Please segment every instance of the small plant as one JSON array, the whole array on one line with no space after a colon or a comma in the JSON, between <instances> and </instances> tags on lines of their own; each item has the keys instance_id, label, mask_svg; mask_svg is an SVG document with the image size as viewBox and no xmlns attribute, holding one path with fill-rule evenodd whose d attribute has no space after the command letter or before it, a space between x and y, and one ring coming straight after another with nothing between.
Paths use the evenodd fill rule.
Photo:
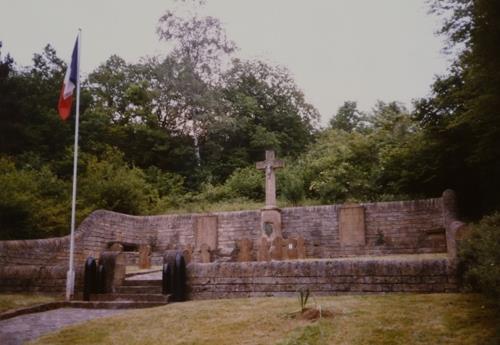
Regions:
<instances>
[{"instance_id":1,"label":"small plant","mask_svg":"<svg viewBox=\"0 0 500 345\"><path fill-rule=\"evenodd\" d=\"M305 288L301 288L298 292L298 298L301 309L301 313L302 311L303 313L306 308L306 305L310 294L310 290Z\"/></svg>"}]
</instances>

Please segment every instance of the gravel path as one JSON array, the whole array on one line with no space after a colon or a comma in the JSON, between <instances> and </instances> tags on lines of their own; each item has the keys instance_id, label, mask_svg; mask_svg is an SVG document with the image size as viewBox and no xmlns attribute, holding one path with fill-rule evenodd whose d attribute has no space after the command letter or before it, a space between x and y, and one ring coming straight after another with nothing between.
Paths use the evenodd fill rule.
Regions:
<instances>
[{"instance_id":1,"label":"gravel path","mask_svg":"<svg viewBox=\"0 0 500 345\"><path fill-rule=\"evenodd\" d=\"M66 326L100 317L109 316L124 312L128 310L89 309L71 308L63 308L42 312L18 316L13 318L0 321L0 345L19 345L39 337L47 333L55 331Z\"/></svg>"}]
</instances>

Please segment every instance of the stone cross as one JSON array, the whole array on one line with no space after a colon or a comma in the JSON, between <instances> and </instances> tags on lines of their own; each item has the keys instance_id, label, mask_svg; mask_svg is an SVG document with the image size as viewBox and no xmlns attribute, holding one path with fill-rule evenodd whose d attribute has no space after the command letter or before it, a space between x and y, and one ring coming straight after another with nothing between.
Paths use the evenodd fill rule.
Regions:
<instances>
[{"instance_id":1,"label":"stone cross","mask_svg":"<svg viewBox=\"0 0 500 345\"><path fill-rule=\"evenodd\" d=\"M275 169L284 167L283 161L275 159L275 152L271 150L266 150L266 161L256 162L256 168L260 170L264 170L266 174L266 183L265 187L266 195L266 203L265 208L276 208L276 184Z\"/></svg>"}]
</instances>

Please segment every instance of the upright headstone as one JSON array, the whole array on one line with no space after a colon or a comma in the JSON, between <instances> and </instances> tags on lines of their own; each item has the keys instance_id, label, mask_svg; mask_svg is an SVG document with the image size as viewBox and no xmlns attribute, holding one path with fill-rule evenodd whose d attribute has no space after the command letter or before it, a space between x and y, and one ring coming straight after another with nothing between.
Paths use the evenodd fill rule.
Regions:
<instances>
[{"instance_id":1,"label":"upright headstone","mask_svg":"<svg viewBox=\"0 0 500 345\"><path fill-rule=\"evenodd\" d=\"M340 207L339 214L339 234L341 246L365 246L365 214L363 206L356 204L348 204Z\"/></svg>"},{"instance_id":2,"label":"upright headstone","mask_svg":"<svg viewBox=\"0 0 500 345\"><path fill-rule=\"evenodd\" d=\"M277 237L282 237L282 232L281 211L277 208L276 201L276 181L275 170L284 167L283 161L275 159L275 152L269 149L266 153L266 157L265 161L257 162L256 164L256 168L265 171L265 189L266 197L265 206L261 211L261 236L265 237L272 242Z\"/></svg>"},{"instance_id":3,"label":"upright headstone","mask_svg":"<svg viewBox=\"0 0 500 345\"><path fill-rule=\"evenodd\" d=\"M237 241L238 251L238 261L241 262L252 261L252 250L253 244L251 240L247 239L244 239Z\"/></svg>"},{"instance_id":4,"label":"upright headstone","mask_svg":"<svg viewBox=\"0 0 500 345\"><path fill-rule=\"evenodd\" d=\"M146 244L141 244L139 247L139 263L138 265L140 269L149 269L151 266L151 246Z\"/></svg>"},{"instance_id":5,"label":"upright headstone","mask_svg":"<svg viewBox=\"0 0 500 345\"><path fill-rule=\"evenodd\" d=\"M288 257L290 260L294 260L298 259L297 242L298 241L294 238L289 238L291 239L288 239L287 247Z\"/></svg>"},{"instance_id":6,"label":"upright headstone","mask_svg":"<svg viewBox=\"0 0 500 345\"><path fill-rule=\"evenodd\" d=\"M272 242L270 250L270 256L272 260L281 260L283 259L283 255L282 250L283 252L283 241L282 237L275 237Z\"/></svg>"},{"instance_id":7,"label":"upright headstone","mask_svg":"<svg viewBox=\"0 0 500 345\"><path fill-rule=\"evenodd\" d=\"M269 261L270 259L269 251L270 247L270 246L269 242L266 237L262 237L259 239L258 250L258 261Z\"/></svg>"}]
</instances>

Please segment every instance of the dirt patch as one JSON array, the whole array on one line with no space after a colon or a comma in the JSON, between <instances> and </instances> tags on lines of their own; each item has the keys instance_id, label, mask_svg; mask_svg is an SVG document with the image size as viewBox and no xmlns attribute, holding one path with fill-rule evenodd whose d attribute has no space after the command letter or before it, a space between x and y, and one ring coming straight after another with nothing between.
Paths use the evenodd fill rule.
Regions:
<instances>
[{"instance_id":1,"label":"dirt patch","mask_svg":"<svg viewBox=\"0 0 500 345\"><path fill-rule=\"evenodd\" d=\"M292 314L292 318L301 319L299 320L315 321L321 318L332 318L336 315L335 314L332 310L315 308L305 308L304 310L296 312Z\"/></svg>"}]
</instances>

